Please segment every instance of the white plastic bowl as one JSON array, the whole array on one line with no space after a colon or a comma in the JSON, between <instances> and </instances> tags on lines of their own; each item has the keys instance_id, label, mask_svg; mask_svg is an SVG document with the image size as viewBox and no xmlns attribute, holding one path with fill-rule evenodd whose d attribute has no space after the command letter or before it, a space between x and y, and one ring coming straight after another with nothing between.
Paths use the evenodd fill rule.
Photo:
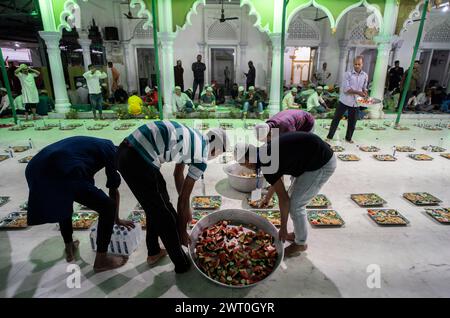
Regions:
<instances>
[{"instance_id":1,"label":"white plastic bowl","mask_svg":"<svg viewBox=\"0 0 450 318\"><path fill-rule=\"evenodd\" d=\"M205 277L209 280L224 287L237 288L244 288L254 286L268 279L278 268L283 261L284 255L284 246L283 242L279 240L278 231L274 225L269 221L253 212L240 209L228 209L226 210L222 210L209 214L196 223L190 234L191 242L189 249L189 254L197 270ZM228 220L240 224L244 226L253 225L269 234L274 238L274 244L278 253L278 257L273 271L264 279L256 283L250 285L236 286L224 284L211 278L202 271L198 266L196 262L197 257L195 249L199 236L202 234L203 230L223 220Z\"/></svg>"},{"instance_id":2,"label":"white plastic bowl","mask_svg":"<svg viewBox=\"0 0 450 318\"><path fill-rule=\"evenodd\" d=\"M258 178L254 177L250 177L240 176L239 174L243 172L247 173L251 173L253 171L240 165L240 164L236 162L224 167L224 172L227 174L229 183L230 183L231 187L238 191L247 193L251 192L256 189L257 185L257 178L259 181L259 187L262 188L264 187L265 180L263 176Z\"/></svg>"}]
</instances>

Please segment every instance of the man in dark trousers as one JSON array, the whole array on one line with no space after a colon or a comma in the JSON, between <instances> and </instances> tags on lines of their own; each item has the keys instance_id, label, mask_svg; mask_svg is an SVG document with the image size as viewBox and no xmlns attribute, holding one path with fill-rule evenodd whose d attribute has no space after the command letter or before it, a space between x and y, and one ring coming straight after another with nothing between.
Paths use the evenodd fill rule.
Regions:
<instances>
[{"instance_id":1,"label":"man in dark trousers","mask_svg":"<svg viewBox=\"0 0 450 318\"><path fill-rule=\"evenodd\" d=\"M184 70L182 66L182 62L181 60L177 60L177 64L178 65L174 66L174 74L175 86L179 86L180 87L183 92L184 90L184 79L183 74L184 76Z\"/></svg>"},{"instance_id":2,"label":"man in dark trousers","mask_svg":"<svg viewBox=\"0 0 450 318\"><path fill-rule=\"evenodd\" d=\"M388 89L390 93L396 89L399 89L403 76L404 72L403 68L399 66L400 62L398 60L394 62L395 66L390 69L388 74L389 76L388 84L389 82Z\"/></svg>"},{"instance_id":3,"label":"man in dark trousers","mask_svg":"<svg viewBox=\"0 0 450 318\"><path fill-rule=\"evenodd\" d=\"M248 63L249 69L248 73L244 73L246 77L246 88L248 92L250 86L255 86L256 70L254 66L252 61L249 61Z\"/></svg>"},{"instance_id":4,"label":"man in dark trousers","mask_svg":"<svg viewBox=\"0 0 450 318\"><path fill-rule=\"evenodd\" d=\"M128 227L134 227L133 222L120 220L118 216L120 197L118 190L121 180L115 164L116 154L116 148L111 141L92 137L78 136L61 140L42 149L28 164L25 173L29 188L28 211L27 220L29 225L38 225L46 223L59 223L61 234L64 240L66 260L70 262L74 260L79 241L72 238L73 230L72 225L73 203L77 202L97 212L99 216L97 235L97 248L93 271L99 272L116 268L125 264L128 259L118 256L106 255L114 223ZM106 186L109 190L109 197L101 190L95 186L94 175L104 167L107 179Z\"/></svg>"},{"instance_id":5,"label":"man in dark trousers","mask_svg":"<svg viewBox=\"0 0 450 318\"><path fill-rule=\"evenodd\" d=\"M353 60L354 69L345 73L343 82L341 86L339 101L339 104L335 112L328 135L325 141L330 142L333 138L339 123L343 115L348 111L348 117L347 130L345 140L350 143L353 143L352 137L355 129L359 107L356 101L360 97L364 98L368 97L368 92L367 88L368 82L368 75L362 70L363 64L363 56L358 56Z\"/></svg>"},{"instance_id":6,"label":"man in dark trousers","mask_svg":"<svg viewBox=\"0 0 450 318\"><path fill-rule=\"evenodd\" d=\"M182 249L182 245L189 246L189 236L186 230L187 224L192 220L192 214L190 206L190 196L196 181L201 178L207 167L207 161L221 154L226 150L227 138L224 130L216 128L211 130L204 136L198 131L173 121L153 121L138 128L123 141L119 148L118 155L118 165L120 173L143 208L149 221L146 236L146 240L148 252L147 263L152 266L168 254L175 266L175 273L184 273L190 268L190 263L186 254ZM171 161L175 163L175 168L173 174L178 195L177 210L172 206L164 177L160 170L162 164ZM160 237L165 249L161 249L157 238ZM185 165L189 166L186 177L184 175Z\"/></svg>"},{"instance_id":7,"label":"man in dark trousers","mask_svg":"<svg viewBox=\"0 0 450 318\"><path fill-rule=\"evenodd\" d=\"M197 62L192 63L192 69L194 77L193 86L193 100L195 99L195 95L197 88L198 86L199 88L199 101L201 97L201 92L203 91L204 81L204 73L206 69L206 65L202 62L201 63L202 57L203 56L199 54L198 56L197 54Z\"/></svg>"}]
</instances>

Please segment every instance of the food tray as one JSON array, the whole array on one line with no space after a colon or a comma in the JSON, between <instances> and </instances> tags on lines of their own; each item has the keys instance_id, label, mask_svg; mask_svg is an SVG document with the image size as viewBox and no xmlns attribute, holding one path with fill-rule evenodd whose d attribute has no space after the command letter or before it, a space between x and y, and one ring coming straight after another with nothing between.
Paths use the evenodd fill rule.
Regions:
<instances>
[{"instance_id":1,"label":"food tray","mask_svg":"<svg viewBox=\"0 0 450 318\"><path fill-rule=\"evenodd\" d=\"M22 229L28 227L27 220L27 213L25 212L14 212L10 213L4 218L0 220L0 229Z\"/></svg>"},{"instance_id":2,"label":"food tray","mask_svg":"<svg viewBox=\"0 0 450 318\"><path fill-rule=\"evenodd\" d=\"M387 225L404 226L410 223L409 222L403 215L401 215L397 210L391 209L369 209L368 212L369 217L375 222L380 225Z\"/></svg>"},{"instance_id":3,"label":"food tray","mask_svg":"<svg viewBox=\"0 0 450 318\"><path fill-rule=\"evenodd\" d=\"M109 123L105 123L97 122L94 126L108 127L110 124Z\"/></svg>"},{"instance_id":4,"label":"food tray","mask_svg":"<svg viewBox=\"0 0 450 318\"><path fill-rule=\"evenodd\" d=\"M232 123L220 123L219 127L222 129L226 130L230 129L234 129L232 128L234 127Z\"/></svg>"},{"instance_id":5,"label":"food tray","mask_svg":"<svg viewBox=\"0 0 450 318\"><path fill-rule=\"evenodd\" d=\"M101 130L105 127L98 125L93 125L95 126L89 126L85 128L88 130Z\"/></svg>"},{"instance_id":6,"label":"food tray","mask_svg":"<svg viewBox=\"0 0 450 318\"><path fill-rule=\"evenodd\" d=\"M260 202L263 198L259 199L261 200L253 201L252 202L251 197L247 198L247 203L251 208L258 209L270 209L277 208L278 206L278 199L276 195L274 195L271 199L269 203L266 207L259 207Z\"/></svg>"},{"instance_id":7,"label":"food tray","mask_svg":"<svg viewBox=\"0 0 450 318\"><path fill-rule=\"evenodd\" d=\"M426 213L432 217L432 218L441 223L446 224L450 224L450 208L439 208L437 209L425 209Z\"/></svg>"},{"instance_id":8,"label":"food tray","mask_svg":"<svg viewBox=\"0 0 450 318\"><path fill-rule=\"evenodd\" d=\"M442 153L439 155L447 159L450 159L450 153Z\"/></svg>"},{"instance_id":9,"label":"food tray","mask_svg":"<svg viewBox=\"0 0 450 318\"><path fill-rule=\"evenodd\" d=\"M345 161L360 161L360 158L357 156L353 154L339 154L338 157L340 160Z\"/></svg>"},{"instance_id":10,"label":"food tray","mask_svg":"<svg viewBox=\"0 0 450 318\"><path fill-rule=\"evenodd\" d=\"M394 128L395 130L404 131L410 130L410 128L403 126L394 126Z\"/></svg>"},{"instance_id":11,"label":"food tray","mask_svg":"<svg viewBox=\"0 0 450 318\"><path fill-rule=\"evenodd\" d=\"M9 158L11 158L7 155L0 155L0 162L1 162L8 159Z\"/></svg>"},{"instance_id":12,"label":"food tray","mask_svg":"<svg viewBox=\"0 0 450 318\"><path fill-rule=\"evenodd\" d=\"M367 152L376 152L380 151L380 149L374 146L361 146L358 148L362 151Z\"/></svg>"},{"instance_id":13,"label":"food tray","mask_svg":"<svg viewBox=\"0 0 450 318\"><path fill-rule=\"evenodd\" d=\"M72 225L73 229L78 230L89 229L95 221L97 221L98 217L98 213L97 213L93 211L81 211L73 213L72 218Z\"/></svg>"},{"instance_id":14,"label":"food tray","mask_svg":"<svg viewBox=\"0 0 450 318\"><path fill-rule=\"evenodd\" d=\"M192 214L192 219L190 225L189 223L189 228L191 229L204 217L210 214L210 211L204 210L194 210Z\"/></svg>"},{"instance_id":15,"label":"food tray","mask_svg":"<svg viewBox=\"0 0 450 318\"><path fill-rule=\"evenodd\" d=\"M58 128L61 130L65 130L63 131L72 130L76 129L76 127L72 125L65 125L67 126L62 126Z\"/></svg>"},{"instance_id":16,"label":"food tray","mask_svg":"<svg viewBox=\"0 0 450 318\"><path fill-rule=\"evenodd\" d=\"M383 161L395 161L398 159L393 156L388 154L379 154L377 155L373 155L373 156L376 160Z\"/></svg>"},{"instance_id":17,"label":"food tray","mask_svg":"<svg viewBox=\"0 0 450 318\"><path fill-rule=\"evenodd\" d=\"M306 208L311 209L325 209L330 207L331 206L331 202L329 200L326 196L322 194L318 194L312 199L306 207Z\"/></svg>"},{"instance_id":18,"label":"food tray","mask_svg":"<svg viewBox=\"0 0 450 318\"><path fill-rule=\"evenodd\" d=\"M142 210L134 210L136 211L131 211L127 218L129 220L140 224L143 230L144 230L147 228L146 215L144 211Z\"/></svg>"},{"instance_id":19,"label":"food tray","mask_svg":"<svg viewBox=\"0 0 450 318\"><path fill-rule=\"evenodd\" d=\"M308 210L308 219L309 223L313 226L343 226L345 223L339 214L334 210Z\"/></svg>"},{"instance_id":20,"label":"food tray","mask_svg":"<svg viewBox=\"0 0 450 318\"><path fill-rule=\"evenodd\" d=\"M0 207L4 205L10 201L10 197L8 196L0 196Z\"/></svg>"},{"instance_id":21,"label":"food tray","mask_svg":"<svg viewBox=\"0 0 450 318\"><path fill-rule=\"evenodd\" d=\"M209 125L208 123L201 123L203 124L198 124L196 125L196 129L201 130L208 130L210 126Z\"/></svg>"},{"instance_id":22,"label":"food tray","mask_svg":"<svg viewBox=\"0 0 450 318\"><path fill-rule=\"evenodd\" d=\"M132 127L121 125L120 126L116 126L112 129L117 130L127 130L131 128Z\"/></svg>"},{"instance_id":23,"label":"food tray","mask_svg":"<svg viewBox=\"0 0 450 318\"><path fill-rule=\"evenodd\" d=\"M341 146L331 146L331 148L333 151L334 152L341 152L346 151L344 150L346 149Z\"/></svg>"},{"instance_id":24,"label":"food tray","mask_svg":"<svg viewBox=\"0 0 450 318\"><path fill-rule=\"evenodd\" d=\"M192 199L192 207L195 209L216 209L220 208L222 201L222 200L221 196L194 196Z\"/></svg>"},{"instance_id":25,"label":"food tray","mask_svg":"<svg viewBox=\"0 0 450 318\"><path fill-rule=\"evenodd\" d=\"M59 127L59 124L55 123L47 123L45 126L53 128Z\"/></svg>"},{"instance_id":26,"label":"food tray","mask_svg":"<svg viewBox=\"0 0 450 318\"><path fill-rule=\"evenodd\" d=\"M386 130L386 128L382 126L371 126L370 128L371 130L380 131Z\"/></svg>"},{"instance_id":27,"label":"food tray","mask_svg":"<svg viewBox=\"0 0 450 318\"><path fill-rule=\"evenodd\" d=\"M441 131L442 129L442 128L435 126L424 126L424 129L434 131Z\"/></svg>"},{"instance_id":28,"label":"food tray","mask_svg":"<svg viewBox=\"0 0 450 318\"><path fill-rule=\"evenodd\" d=\"M414 192L412 193L405 193L404 192L403 197L408 200L414 204L420 206L437 205L442 201L428 193L424 192Z\"/></svg>"},{"instance_id":29,"label":"food tray","mask_svg":"<svg viewBox=\"0 0 450 318\"><path fill-rule=\"evenodd\" d=\"M351 199L360 206L363 207L379 207L383 206L387 202L375 193L366 193L364 194L351 194Z\"/></svg>"},{"instance_id":30,"label":"food tray","mask_svg":"<svg viewBox=\"0 0 450 318\"><path fill-rule=\"evenodd\" d=\"M55 127L47 126L49 125L45 126L36 127L35 130L40 131L45 131L53 129Z\"/></svg>"},{"instance_id":31,"label":"food tray","mask_svg":"<svg viewBox=\"0 0 450 318\"><path fill-rule=\"evenodd\" d=\"M26 129L26 127L17 125L17 126L12 127L7 130L14 131L21 131Z\"/></svg>"},{"instance_id":32,"label":"food tray","mask_svg":"<svg viewBox=\"0 0 450 318\"><path fill-rule=\"evenodd\" d=\"M416 149L412 147L408 146L395 146L397 152L414 152Z\"/></svg>"},{"instance_id":33,"label":"food tray","mask_svg":"<svg viewBox=\"0 0 450 318\"><path fill-rule=\"evenodd\" d=\"M447 149L437 146L430 145L428 146L423 146L422 149L428 151L428 148L431 147L431 151L434 152L445 152L446 150Z\"/></svg>"},{"instance_id":34,"label":"food tray","mask_svg":"<svg viewBox=\"0 0 450 318\"><path fill-rule=\"evenodd\" d=\"M12 123L13 124L0 124L0 128L8 128L13 127L16 125Z\"/></svg>"},{"instance_id":35,"label":"food tray","mask_svg":"<svg viewBox=\"0 0 450 318\"><path fill-rule=\"evenodd\" d=\"M27 156L18 160L19 163L29 163L34 156Z\"/></svg>"},{"instance_id":36,"label":"food tray","mask_svg":"<svg viewBox=\"0 0 450 318\"><path fill-rule=\"evenodd\" d=\"M373 105L380 104L381 102L381 100L376 98L370 97L366 98L362 97L360 97L356 99L356 101L359 107L360 106L365 107Z\"/></svg>"},{"instance_id":37,"label":"food tray","mask_svg":"<svg viewBox=\"0 0 450 318\"><path fill-rule=\"evenodd\" d=\"M35 127L35 124L33 123L24 123L20 125L24 126L22 127L28 128Z\"/></svg>"},{"instance_id":38,"label":"food tray","mask_svg":"<svg viewBox=\"0 0 450 318\"><path fill-rule=\"evenodd\" d=\"M30 147L28 146L14 146L10 148L14 151L13 152L17 153L24 152L30 149ZM9 149L6 149L5 152L9 152Z\"/></svg>"},{"instance_id":39,"label":"food tray","mask_svg":"<svg viewBox=\"0 0 450 318\"><path fill-rule=\"evenodd\" d=\"M281 226L281 216L280 211L275 209L263 210L259 209L255 209L251 211L261 216L273 224L274 226L279 227Z\"/></svg>"},{"instance_id":40,"label":"food tray","mask_svg":"<svg viewBox=\"0 0 450 318\"><path fill-rule=\"evenodd\" d=\"M408 156L413 159L419 161L429 161L433 160L433 157L430 156L426 154L409 154Z\"/></svg>"}]
</instances>

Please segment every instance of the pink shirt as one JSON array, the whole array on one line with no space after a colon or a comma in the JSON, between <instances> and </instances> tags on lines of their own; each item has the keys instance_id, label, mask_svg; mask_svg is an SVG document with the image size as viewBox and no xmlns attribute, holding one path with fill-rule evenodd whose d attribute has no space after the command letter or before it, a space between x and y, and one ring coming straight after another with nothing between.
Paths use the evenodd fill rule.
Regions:
<instances>
[{"instance_id":1,"label":"pink shirt","mask_svg":"<svg viewBox=\"0 0 450 318\"><path fill-rule=\"evenodd\" d=\"M272 128L279 128L279 134L281 135L288 132L293 132L297 131L310 132L314 125L314 117L309 113L302 110L290 109L279 112L275 115L265 122Z\"/></svg>"}]
</instances>

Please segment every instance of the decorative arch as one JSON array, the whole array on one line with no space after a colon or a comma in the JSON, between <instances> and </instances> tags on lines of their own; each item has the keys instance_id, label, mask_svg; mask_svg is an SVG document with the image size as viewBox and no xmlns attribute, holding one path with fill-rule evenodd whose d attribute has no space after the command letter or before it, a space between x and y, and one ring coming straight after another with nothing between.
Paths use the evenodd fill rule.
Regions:
<instances>
[{"instance_id":1,"label":"decorative arch","mask_svg":"<svg viewBox=\"0 0 450 318\"><path fill-rule=\"evenodd\" d=\"M198 15L198 13L197 9L199 5L205 5L207 1L203 0L196 0L193 4L191 8L187 13L185 23L181 27L177 25L176 26L175 34L182 30L186 30L186 27L192 25L192 16L194 15Z\"/></svg>"},{"instance_id":2,"label":"decorative arch","mask_svg":"<svg viewBox=\"0 0 450 318\"><path fill-rule=\"evenodd\" d=\"M132 0L130 3L130 8L135 8L137 4L138 6L139 4L140 8L137 14L137 17L142 18L147 18L146 22L142 24L143 29L147 30L147 29L151 28L152 24L152 15L148 9L147 10L146 5L143 0Z\"/></svg>"},{"instance_id":3,"label":"decorative arch","mask_svg":"<svg viewBox=\"0 0 450 318\"><path fill-rule=\"evenodd\" d=\"M148 22L145 20L141 20L135 27L133 33L133 37L137 39L147 39L153 37L152 28L145 28L144 25Z\"/></svg>"},{"instance_id":4,"label":"decorative arch","mask_svg":"<svg viewBox=\"0 0 450 318\"><path fill-rule=\"evenodd\" d=\"M439 24L431 28L425 35L423 39L424 42L445 43L450 43L450 23L449 19L447 19L441 24Z\"/></svg>"},{"instance_id":5,"label":"decorative arch","mask_svg":"<svg viewBox=\"0 0 450 318\"><path fill-rule=\"evenodd\" d=\"M420 19L421 15L421 5L422 7L424 3L421 1L419 1L419 2L415 7L409 14L408 18L403 22L403 25L400 31L399 32L399 36L400 36L405 32L407 31L408 27L414 23L414 20Z\"/></svg>"},{"instance_id":6,"label":"decorative arch","mask_svg":"<svg viewBox=\"0 0 450 318\"><path fill-rule=\"evenodd\" d=\"M222 23L218 21L215 21L209 28L207 38L208 36L208 40L236 40L238 39L237 32L233 25L227 22Z\"/></svg>"},{"instance_id":7,"label":"decorative arch","mask_svg":"<svg viewBox=\"0 0 450 318\"><path fill-rule=\"evenodd\" d=\"M290 25L293 18L294 19L299 12L304 9L308 7L313 6L316 8L321 9L327 16L331 26L331 28L334 28L335 22L335 20L330 10L326 7L318 3L314 0L311 0L295 8L288 17L286 21L288 27L288 29Z\"/></svg>"},{"instance_id":8,"label":"decorative arch","mask_svg":"<svg viewBox=\"0 0 450 318\"><path fill-rule=\"evenodd\" d=\"M269 23L266 23L263 27L262 23L262 19L261 14L257 11L255 6L251 0L241 0L240 4L240 8L246 5L250 8L249 15L250 16L255 16L256 20L253 26L255 27L261 32L265 33L269 35L271 32L269 25Z\"/></svg>"},{"instance_id":9,"label":"decorative arch","mask_svg":"<svg viewBox=\"0 0 450 318\"><path fill-rule=\"evenodd\" d=\"M290 22L288 29L288 40L308 40L320 42L320 30L312 23L310 23L306 20L302 19L300 14L298 13L296 17Z\"/></svg>"},{"instance_id":10,"label":"decorative arch","mask_svg":"<svg viewBox=\"0 0 450 318\"><path fill-rule=\"evenodd\" d=\"M383 18L381 13L378 7L367 2L367 0L362 0L350 6L349 6L341 12L339 16L337 17L335 26L333 28L334 33L339 23L345 15L347 13L353 9L357 8L358 7L363 6L367 8L367 10L373 14L377 20L380 27L380 31L382 31L383 25Z\"/></svg>"},{"instance_id":11,"label":"decorative arch","mask_svg":"<svg viewBox=\"0 0 450 318\"><path fill-rule=\"evenodd\" d=\"M72 25L76 23L76 17L74 14L76 10L80 10L77 0L66 0L64 3L63 11L61 12L59 17L60 23L57 28L57 29L60 33L64 29L69 32L72 31ZM82 1L86 2L89 0L84 0Z\"/></svg>"}]
</instances>

